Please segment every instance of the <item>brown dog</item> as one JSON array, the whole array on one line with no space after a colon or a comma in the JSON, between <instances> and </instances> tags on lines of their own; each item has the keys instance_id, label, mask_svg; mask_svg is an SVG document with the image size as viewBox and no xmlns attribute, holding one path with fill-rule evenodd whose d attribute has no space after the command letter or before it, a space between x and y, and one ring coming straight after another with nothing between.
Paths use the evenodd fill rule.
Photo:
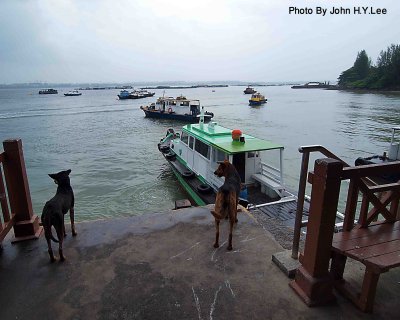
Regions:
<instances>
[{"instance_id":1,"label":"brown dog","mask_svg":"<svg viewBox=\"0 0 400 320\"><path fill-rule=\"evenodd\" d=\"M227 250L232 250L232 235L234 222L237 222L237 208L239 195L241 187L241 179L235 167L227 160L219 163L219 166L214 174L220 177L224 176L225 180L224 184L219 189L216 196L215 207L211 212L215 219L216 229L216 238L214 246L215 248L219 248L219 224L222 219L229 217L230 228L229 239Z\"/></svg>"}]
</instances>

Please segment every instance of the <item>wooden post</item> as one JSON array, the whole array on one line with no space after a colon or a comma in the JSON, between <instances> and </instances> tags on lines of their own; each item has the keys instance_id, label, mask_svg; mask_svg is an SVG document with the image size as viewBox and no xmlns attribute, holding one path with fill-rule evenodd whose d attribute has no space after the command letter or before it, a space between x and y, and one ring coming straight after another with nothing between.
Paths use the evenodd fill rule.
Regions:
<instances>
[{"instance_id":1,"label":"wooden post","mask_svg":"<svg viewBox=\"0 0 400 320\"><path fill-rule=\"evenodd\" d=\"M22 147L22 143L21 139L11 139L3 141L3 146L5 154L5 160L3 164L4 172L7 188L11 213L15 215L14 233L15 237L12 242L39 238L43 228L39 226L39 217L33 213L29 187Z\"/></svg>"},{"instance_id":2,"label":"wooden post","mask_svg":"<svg viewBox=\"0 0 400 320\"><path fill-rule=\"evenodd\" d=\"M314 174L312 174L312 185L310 209L304 253L302 264L298 269L296 273L295 280L289 284L308 306L314 306L327 303L335 299L333 292L333 281L329 274L329 263L331 255L331 249L338 202L343 164L339 161L332 159L319 159L315 161Z\"/></svg>"}]
</instances>

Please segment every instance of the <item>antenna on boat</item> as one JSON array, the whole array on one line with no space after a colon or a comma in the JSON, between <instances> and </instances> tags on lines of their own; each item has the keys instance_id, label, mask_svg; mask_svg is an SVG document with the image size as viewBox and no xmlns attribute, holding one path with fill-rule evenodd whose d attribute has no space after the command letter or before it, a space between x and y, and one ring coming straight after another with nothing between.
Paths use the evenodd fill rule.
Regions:
<instances>
[{"instance_id":1,"label":"antenna on boat","mask_svg":"<svg viewBox=\"0 0 400 320\"><path fill-rule=\"evenodd\" d=\"M204 106L202 106L201 109L199 123L200 123L200 127L202 128L204 124Z\"/></svg>"}]
</instances>

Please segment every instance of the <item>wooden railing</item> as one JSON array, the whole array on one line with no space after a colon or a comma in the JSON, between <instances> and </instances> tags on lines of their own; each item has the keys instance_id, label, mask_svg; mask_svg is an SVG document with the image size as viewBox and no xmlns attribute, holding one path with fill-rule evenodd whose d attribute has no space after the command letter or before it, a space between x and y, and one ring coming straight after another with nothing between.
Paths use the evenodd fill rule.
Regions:
<instances>
[{"instance_id":1,"label":"wooden railing","mask_svg":"<svg viewBox=\"0 0 400 320\"><path fill-rule=\"evenodd\" d=\"M2 213L2 216L0 216L0 244L14 224L15 219L15 215L10 216L10 213L9 204L3 177L3 164L5 156L4 152L3 152L1 153L0 154L0 201Z\"/></svg>"},{"instance_id":2,"label":"wooden railing","mask_svg":"<svg viewBox=\"0 0 400 320\"><path fill-rule=\"evenodd\" d=\"M301 266L297 269L296 278L290 285L309 306L325 303L334 299L333 290L333 282L329 272L329 268L336 215L342 180L349 180L343 230L350 231L355 227L354 222L359 208L357 228L366 228L373 220L382 219L390 223L400 218L397 212L400 198L400 183L383 183L376 178L385 175L400 174L400 161L395 161L382 164L376 164L351 167L336 158L320 159L315 161L314 170L308 173L308 181L312 184L310 209L304 253L301 257ZM319 146L315 147L308 147L303 150L307 158L310 151L325 151ZM360 194L362 198L361 205L357 206ZM302 169L303 179L307 174ZM309 159L303 162L304 168ZM369 209L372 203L373 209ZM305 191L305 180L303 180L304 186Z\"/></svg>"},{"instance_id":3,"label":"wooden railing","mask_svg":"<svg viewBox=\"0 0 400 320\"><path fill-rule=\"evenodd\" d=\"M294 234L292 248L292 253L291 255L293 259L298 259L300 238L301 232L301 228L306 226L308 224L302 220L303 216L303 213L305 197L307 178L309 163L310 153L318 152L327 157L333 159L340 161L344 167L349 167L349 165L337 156L330 151L324 147L319 145L314 145L310 146L303 146L299 148L299 152L302 153L302 158L298 192L298 199L297 203L295 223L294 230Z\"/></svg>"},{"instance_id":4,"label":"wooden railing","mask_svg":"<svg viewBox=\"0 0 400 320\"><path fill-rule=\"evenodd\" d=\"M39 217L33 213L28 181L22 147L22 141L18 139L3 140L3 145L4 151L0 153L0 201L2 213L0 217L0 245L12 227L15 233L12 242L21 241L31 239L37 239L40 235L43 229L39 224Z\"/></svg>"}]
</instances>

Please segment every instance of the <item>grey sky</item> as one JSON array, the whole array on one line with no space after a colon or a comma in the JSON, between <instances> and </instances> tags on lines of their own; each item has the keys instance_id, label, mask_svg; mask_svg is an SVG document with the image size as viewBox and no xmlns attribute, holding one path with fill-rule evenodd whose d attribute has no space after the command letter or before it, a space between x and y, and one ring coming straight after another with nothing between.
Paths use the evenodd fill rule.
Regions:
<instances>
[{"instance_id":1,"label":"grey sky","mask_svg":"<svg viewBox=\"0 0 400 320\"><path fill-rule=\"evenodd\" d=\"M187 81L206 81L231 80L254 81L329 80L335 80L341 72L352 65L358 51L365 49L374 63L380 52L392 43L399 44L400 1L392 0L194 0L0 0L0 83L30 82L34 81L53 82L125 82L182 80ZM293 15L288 14L289 7L295 5L300 8L321 6L330 10L333 6L350 8L364 6L388 9L386 15Z\"/></svg>"}]
</instances>

